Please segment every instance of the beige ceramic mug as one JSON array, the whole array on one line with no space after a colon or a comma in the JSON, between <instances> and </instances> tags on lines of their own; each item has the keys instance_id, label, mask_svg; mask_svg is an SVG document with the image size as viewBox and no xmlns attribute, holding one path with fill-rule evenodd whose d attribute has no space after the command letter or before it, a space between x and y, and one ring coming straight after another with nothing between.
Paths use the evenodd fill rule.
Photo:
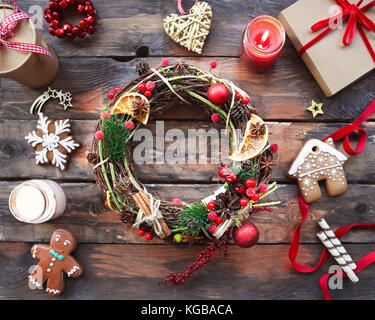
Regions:
<instances>
[{"instance_id":1,"label":"beige ceramic mug","mask_svg":"<svg viewBox=\"0 0 375 320\"><path fill-rule=\"evenodd\" d=\"M18 42L35 44L47 48L51 53L53 58L45 55L27 52L23 52L8 48L4 45L0 45L0 77L10 78L31 88L41 88L46 86L52 82L56 75L59 67L58 60L54 52L42 38L32 19L19 20L16 28L13 30L14 36L7 39L10 42ZM13 14L13 6L5 5L5 16ZM0 23L4 17L4 5L0 3Z\"/></svg>"}]
</instances>

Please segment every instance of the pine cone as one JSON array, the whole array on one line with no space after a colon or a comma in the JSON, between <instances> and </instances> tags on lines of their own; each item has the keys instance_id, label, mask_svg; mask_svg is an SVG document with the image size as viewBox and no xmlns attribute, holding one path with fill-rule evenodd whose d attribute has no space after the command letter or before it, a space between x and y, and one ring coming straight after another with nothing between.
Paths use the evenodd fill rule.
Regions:
<instances>
[{"instance_id":1,"label":"pine cone","mask_svg":"<svg viewBox=\"0 0 375 320\"><path fill-rule=\"evenodd\" d=\"M88 162L94 165L96 165L99 161L99 157L94 153L89 153L87 156L87 158Z\"/></svg>"},{"instance_id":2,"label":"pine cone","mask_svg":"<svg viewBox=\"0 0 375 320\"><path fill-rule=\"evenodd\" d=\"M150 67L148 63L144 62L140 62L136 65L135 69L139 76L141 76L149 72L150 71Z\"/></svg>"},{"instance_id":3,"label":"pine cone","mask_svg":"<svg viewBox=\"0 0 375 320\"><path fill-rule=\"evenodd\" d=\"M197 226L197 222L195 218L189 218L189 219L186 223L187 227L192 231L194 231L195 230Z\"/></svg>"},{"instance_id":4,"label":"pine cone","mask_svg":"<svg viewBox=\"0 0 375 320\"><path fill-rule=\"evenodd\" d=\"M221 214L232 216L230 215L235 215L236 213L241 207L239 203L240 197L235 193L228 190L226 192L219 194L216 198L214 202L215 204L216 211L219 215L223 215Z\"/></svg>"},{"instance_id":5,"label":"pine cone","mask_svg":"<svg viewBox=\"0 0 375 320\"><path fill-rule=\"evenodd\" d=\"M239 121L247 122L250 118L252 113L256 115L258 114L258 110L257 109L253 107L249 109L249 108L239 101L236 101L231 111L230 115L232 119Z\"/></svg>"}]
</instances>

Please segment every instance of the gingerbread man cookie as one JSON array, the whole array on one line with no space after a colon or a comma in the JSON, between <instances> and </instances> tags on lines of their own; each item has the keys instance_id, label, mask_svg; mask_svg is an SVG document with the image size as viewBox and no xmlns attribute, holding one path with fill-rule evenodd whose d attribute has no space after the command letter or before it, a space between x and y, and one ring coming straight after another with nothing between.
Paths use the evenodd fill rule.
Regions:
<instances>
[{"instance_id":1,"label":"gingerbread man cookie","mask_svg":"<svg viewBox=\"0 0 375 320\"><path fill-rule=\"evenodd\" d=\"M83 271L83 267L70 255L77 247L77 240L73 233L67 230L59 229L52 234L49 246L45 245L34 245L31 250L32 257L41 261L40 262L29 276L29 286L32 287L42 288L44 282L48 279L46 292L52 296L58 296L64 291L64 272L70 277L76 278L82 275Z\"/></svg>"},{"instance_id":2,"label":"gingerbread man cookie","mask_svg":"<svg viewBox=\"0 0 375 320\"><path fill-rule=\"evenodd\" d=\"M345 155L336 149L331 138L328 138L325 142L315 139L310 140L305 144L290 168L288 174L291 177L297 179L300 190L305 202L310 203L320 199L322 196L318 181L322 180L326 180L327 193L331 196L336 196L346 192L348 187L343 166L347 159Z\"/></svg>"}]
</instances>

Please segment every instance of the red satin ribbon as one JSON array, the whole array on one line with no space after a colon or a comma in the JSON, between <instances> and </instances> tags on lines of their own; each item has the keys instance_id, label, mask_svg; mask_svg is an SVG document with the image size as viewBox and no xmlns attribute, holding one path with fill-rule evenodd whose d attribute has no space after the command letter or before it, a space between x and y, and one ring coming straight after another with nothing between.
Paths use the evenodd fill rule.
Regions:
<instances>
[{"instance_id":1,"label":"red satin ribbon","mask_svg":"<svg viewBox=\"0 0 375 320\"><path fill-rule=\"evenodd\" d=\"M327 140L328 138L332 138L334 142L344 138L343 147L346 153L350 155L355 155L361 153L364 149L366 144L367 138L367 134L363 128L359 127L375 110L375 99L365 110L353 123L338 130L332 134L324 138L323 141ZM355 131L358 131L358 141L357 146L355 150L353 150L350 144L349 139L350 134Z\"/></svg>"},{"instance_id":2,"label":"red satin ribbon","mask_svg":"<svg viewBox=\"0 0 375 320\"><path fill-rule=\"evenodd\" d=\"M346 0L334 0L341 8L343 12L334 16L320 21L314 24L310 29L315 32L327 27L327 28L316 37L310 41L299 50L298 54L301 55L309 48L315 44L323 38L329 33L334 30L342 23L348 19L348 23L343 38L343 44L346 46L351 44L354 38L357 29L366 47L374 62L375 62L375 53L363 29L364 28L375 33L375 24L372 20L368 18L364 12L366 11L375 5L375 0L374 0L361 8L358 7L362 4L363 0L360 0L357 4L353 4Z\"/></svg>"},{"instance_id":3,"label":"red satin ribbon","mask_svg":"<svg viewBox=\"0 0 375 320\"><path fill-rule=\"evenodd\" d=\"M322 140L323 141L331 137L335 142L345 137L344 143L343 145L346 152L352 155L361 153L365 148L367 137L365 130L359 127L375 110L375 99L356 120L352 124L340 129ZM302 195L299 193L299 204L301 215L301 220L294 232L294 233L289 251L289 258L294 269L302 273L310 273L320 268L326 261L329 255L328 251L325 248L322 253L319 261L316 266L312 267L302 265L296 262L300 244L300 234L302 226L307 217L310 209L303 199ZM345 235L350 229L355 228L370 229L375 228L375 224L355 224L342 227L334 232L339 239ZM375 251L358 261L355 273L359 272L375 261ZM324 296L326 300L330 299L328 288L328 280L332 273L323 276L320 281L320 285ZM355 150L352 149L349 143L349 135L357 129L359 136L358 144ZM347 277L345 273L343 277Z\"/></svg>"}]
</instances>

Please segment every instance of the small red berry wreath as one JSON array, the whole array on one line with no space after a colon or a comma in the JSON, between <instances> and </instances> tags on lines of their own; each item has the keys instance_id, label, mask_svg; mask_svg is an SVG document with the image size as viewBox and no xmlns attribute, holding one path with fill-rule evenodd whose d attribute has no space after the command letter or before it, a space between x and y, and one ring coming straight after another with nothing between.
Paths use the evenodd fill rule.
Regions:
<instances>
[{"instance_id":1,"label":"small red berry wreath","mask_svg":"<svg viewBox=\"0 0 375 320\"><path fill-rule=\"evenodd\" d=\"M52 0L49 3L49 8L45 9L45 19L50 25L49 31L51 35L56 36L61 39L66 37L72 40L76 38L76 37L83 38L85 37L86 33L91 35L95 33L95 25L97 21L97 12L93 5L92 1L76 0L64 0L60 1ZM79 26L74 26L69 23L62 24L63 15L63 11L69 7L72 8L82 14L85 18L80 21Z\"/></svg>"}]
</instances>

